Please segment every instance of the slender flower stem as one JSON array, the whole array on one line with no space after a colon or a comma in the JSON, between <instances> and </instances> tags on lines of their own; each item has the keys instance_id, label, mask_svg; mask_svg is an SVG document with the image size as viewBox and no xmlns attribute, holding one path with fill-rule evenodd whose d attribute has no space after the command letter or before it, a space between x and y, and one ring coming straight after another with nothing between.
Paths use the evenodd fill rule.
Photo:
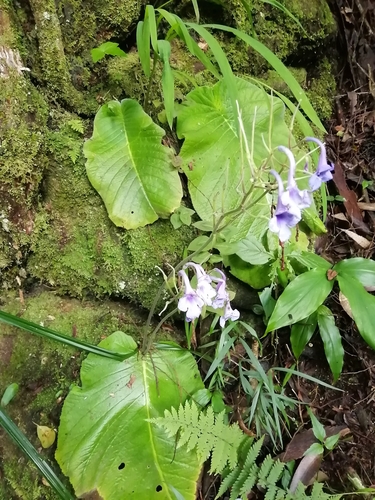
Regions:
<instances>
[{"instance_id":1,"label":"slender flower stem","mask_svg":"<svg viewBox=\"0 0 375 500\"><path fill-rule=\"evenodd\" d=\"M223 230L244 212L260 201L270 190L263 191L261 195L247 205L246 204L255 187L255 182L252 185L243 197L238 207L227 212L219 217L214 226L210 236L208 238L198 249L181 261L167 277L168 280L188 262L192 260L197 255L202 252L205 248L215 240L217 234ZM179 309L176 309L166 315L152 332L149 334L149 332L153 316L158 303L165 288L165 283L159 288L159 289L154 299L145 325L141 352L144 354L150 349L156 333L165 320L175 313ZM228 222L223 222L230 217L232 219Z\"/></svg>"},{"instance_id":2,"label":"slender flower stem","mask_svg":"<svg viewBox=\"0 0 375 500\"><path fill-rule=\"evenodd\" d=\"M148 349L150 349L155 336L158 331L167 319L168 319L172 316L177 312L178 312L178 308L175 308L161 319L161 320L148 337L146 337L146 335L144 340L148 338L148 341L146 346L144 341L143 343L142 350L143 355L144 354L150 350Z\"/></svg>"}]
</instances>

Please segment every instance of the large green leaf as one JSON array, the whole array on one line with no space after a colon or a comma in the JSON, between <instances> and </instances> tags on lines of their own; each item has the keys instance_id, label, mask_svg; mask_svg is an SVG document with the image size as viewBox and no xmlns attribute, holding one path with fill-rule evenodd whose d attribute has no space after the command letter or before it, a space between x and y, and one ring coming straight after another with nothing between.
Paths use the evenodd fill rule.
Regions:
<instances>
[{"instance_id":1,"label":"large green leaf","mask_svg":"<svg viewBox=\"0 0 375 500\"><path fill-rule=\"evenodd\" d=\"M277 301L276 305L267 327L266 333L282 327L296 323L310 316L324 301L332 289L334 281L327 280L326 269L314 269L296 277L285 289Z\"/></svg>"},{"instance_id":2,"label":"large green leaf","mask_svg":"<svg viewBox=\"0 0 375 500\"><path fill-rule=\"evenodd\" d=\"M203 221L210 220L238 207L244 191L248 191L253 182L244 146L241 154L241 140L237 132L237 116L233 111L232 100L223 81L211 87L202 87L194 90L188 94L186 103L180 108L177 119L178 136L186 138L180 153L183 162L182 166L189 180L189 190L195 210ZM295 142L284 120L284 105L280 99L267 95L264 90L242 79L236 79L237 96L254 172L256 176L260 168L264 166L263 180L267 182L269 169L273 167L280 172L280 165L286 165L286 157L275 149L280 145L290 145L298 158L302 156L295 147ZM258 188L253 190L250 201L256 202L255 206L243 211L233 224L238 228L233 242L245 238L249 231L259 239L267 229L271 210L271 198L264 197L257 201L263 193L263 189ZM304 162L299 162L297 176L301 187L307 187L307 174L303 171Z\"/></svg>"},{"instance_id":3,"label":"large green leaf","mask_svg":"<svg viewBox=\"0 0 375 500\"><path fill-rule=\"evenodd\" d=\"M325 354L335 380L337 380L341 373L344 360L344 351L340 332L335 323L335 319L331 311L327 307L322 305L317 309L317 318L319 327L320 335L323 341Z\"/></svg>"},{"instance_id":4,"label":"large green leaf","mask_svg":"<svg viewBox=\"0 0 375 500\"><path fill-rule=\"evenodd\" d=\"M356 325L361 335L368 345L375 349L375 318L374 314L375 308L375 297L365 291L364 287L357 279L345 274L339 274L337 278L339 283L340 289L348 300Z\"/></svg>"},{"instance_id":5,"label":"large green leaf","mask_svg":"<svg viewBox=\"0 0 375 500\"><path fill-rule=\"evenodd\" d=\"M368 259L358 257L341 261L332 268L341 276L348 276L354 278L360 282L363 286L368 287L375 287L375 261Z\"/></svg>"},{"instance_id":6,"label":"large green leaf","mask_svg":"<svg viewBox=\"0 0 375 500\"><path fill-rule=\"evenodd\" d=\"M204 387L194 359L189 352L180 349L158 350L143 357L140 353L122 362L106 359L90 354L82 364L81 375L82 387L74 387L66 398L61 416L56 457L64 473L69 476L77 496L96 489L104 500L121 500L133 498L139 500L169 500L180 498L187 500L195 498L196 483L200 470L196 454L183 448L176 450L174 439L168 439L163 431L145 420L162 416L165 409L177 408L192 394ZM100 346L125 354L133 351L136 345L132 338L121 332L116 332L102 342Z\"/></svg>"},{"instance_id":7,"label":"large green leaf","mask_svg":"<svg viewBox=\"0 0 375 500\"><path fill-rule=\"evenodd\" d=\"M122 102L112 101L101 107L95 118L93 137L84 144L84 153L87 159L86 167L89 179L104 201L110 218L116 225L132 229L155 222L160 217L165 218L180 205L182 189L177 170L173 167L169 149L160 143L165 133L163 129L156 125L135 100L125 98Z\"/></svg>"}]
</instances>

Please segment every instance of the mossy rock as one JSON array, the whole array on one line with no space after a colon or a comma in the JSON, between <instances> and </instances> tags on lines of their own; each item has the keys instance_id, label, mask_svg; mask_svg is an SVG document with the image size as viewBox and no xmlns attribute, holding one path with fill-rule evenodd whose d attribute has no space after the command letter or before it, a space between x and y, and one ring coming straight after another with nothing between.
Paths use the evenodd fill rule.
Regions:
<instances>
[{"instance_id":1,"label":"mossy rock","mask_svg":"<svg viewBox=\"0 0 375 500\"><path fill-rule=\"evenodd\" d=\"M11 383L19 383L19 392L6 409L10 416L40 452L43 458L53 461L54 447L45 450L41 449L36 433L36 424L57 428L63 400L72 383L79 383L79 370L82 359L87 355L62 344L43 339L23 331L2 325L0 336L0 394ZM82 301L59 297L53 293L41 289L28 296L21 302L18 295L4 294L0 297L1 309L54 330L96 344L115 331L120 330L140 340L144 319L139 310L120 302L100 301ZM53 500L58 499L51 488L43 483L40 475L4 433L0 434L0 500L20 499L25 500ZM54 471L59 471L57 464L52 464Z\"/></svg>"},{"instance_id":2,"label":"mossy rock","mask_svg":"<svg viewBox=\"0 0 375 500\"><path fill-rule=\"evenodd\" d=\"M116 227L109 219L101 199L91 186L87 178L82 151L83 138L81 133L72 129L71 124L77 121L72 115L61 111L54 114L55 130L51 130L48 137L48 146L50 154L50 165L46 172L42 186L44 198L39 207L33 230L31 246L26 269L30 277L50 286L61 294L67 293L73 296L80 297L93 295L99 297L110 295L129 298L147 308L151 306L156 292L163 282L163 277L156 265L170 273L169 265L174 265L182 259L184 249L194 237L194 230L185 226L178 230L174 230L169 220L160 220L149 226L129 231ZM76 152L72 158L72 151Z\"/></svg>"}]
</instances>

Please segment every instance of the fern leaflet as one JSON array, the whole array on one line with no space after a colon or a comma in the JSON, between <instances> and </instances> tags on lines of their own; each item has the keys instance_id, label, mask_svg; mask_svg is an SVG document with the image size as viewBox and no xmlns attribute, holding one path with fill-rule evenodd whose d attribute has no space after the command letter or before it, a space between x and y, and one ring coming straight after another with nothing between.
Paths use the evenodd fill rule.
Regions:
<instances>
[{"instance_id":1,"label":"fern leaflet","mask_svg":"<svg viewBox=\"0 0 375 500\"><path fill-rule=\"evenodd\" d=\"M236 424L228 425L224 422L225 411L219 414L214 413L212 407L208 407L207 411L199 411L194 402L187 402L184 406L180 405L178 411L172 407L171 411L165 410L163 417L148 420L160 427L164 428L169 436L173 437L180 433L177 445L179 447L186 444L189 450L196 448L197 454L202 463L211 455L211 473L221 473L227 465L232 469L237 465L237 452L240 445L244 438L244 434Z\"/></svg>"}]
</instances>

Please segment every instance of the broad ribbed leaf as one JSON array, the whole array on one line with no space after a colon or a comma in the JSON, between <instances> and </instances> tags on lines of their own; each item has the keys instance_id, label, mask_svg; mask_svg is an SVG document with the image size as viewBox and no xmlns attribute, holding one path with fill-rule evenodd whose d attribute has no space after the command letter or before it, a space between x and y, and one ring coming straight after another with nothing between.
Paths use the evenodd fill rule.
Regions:
<instances>
[{"instance_id":1,"label":"broad ribbed leaf","mask_svg":"<svg viewBox=\"0 0 375 500\"><path fill-rule=\"evenodd\" d=\"M177 119L178 136L186 138L180 153L183 163L183 168L189 180L189 190L195 210L202 220L212 220L214 214L218 216L239 207L244 191L248 190L253 183L244 145L241 152L241 140L237 132L237 111L233 112L232 100L223 81L211 87L202 87L194 90L188 94L187 101L180 109ZM242 79L235 79L238 101L251 156L250 160L255 174L267 163L266 172L272 167L280 172L280 165L286 165L286 157L275 148L280 145L290 145L298 157L302 156L295 147L295 142L284 120L284 105L280 99L271 97L258 87ZM233 224L238 229L233 241L244 239L250 230L251 234L259 239L267 229L271 210L271 197L258 199L265 192L260 189L254 189L250 198L256 205L243 211ZM307 187L307 174L303 170L304 162L299 162L297 175L298 179L302 178L301 187ZM263 180L267 182L268 174L264 171Z\"/></svg>"},{"instance_id":2,"label":"broad ribbed leaf","mask_svg":"<svg viewBox=\"0 0 375 500\"><path fill-rule=\"evenodd\" d=\"M160 143L165 133L163 129L156 125L137 102L131 99L126 99L120 102L112 101L102 106L95 118L93 137L84 144L84 153L87 159L86 166L89 179L104 201L110 218L117 226L132 229L153 223L160 217L165 218L180 205L182 190L177 170L171 164L171 151Z\"/></svg>"},{"instance_id":3,"label":"broad ribbed leaf","mask_svg":"<svg viewBox=\"0 0 375 500\"><path fill-rule=\"evenodd\" d=\"M335 280L328 281L325 269L314 269L298 276L287 286L277 301L276 305L267 327L266 333L282 327L296 323L310 316L324 301L332 289Z\"/></svg>"},{"instance_id":4,"label":"broad ribbed leaf","mask_svg":"<svg viewBox=\"0 0 375 500\"><path fill-rule=\"evenodd\" d=\"M362 284L356 279L345 274L339 274L337 278L339 283L340 289L347 299L348 299L355 322L361 335L368 345L375 349L375 297L366 292Z\"/></svg>"},{"instance_id":5,"label":"broad ribbed leaf","mask_svg":"<svg viewBox=\"0 0 375 500\"><path fill-rule=\"evenodd\" d=\"M364 287L375 287L375 261L373 260L358 257L341 261L332 268L341 276L348 276L354 278L360 282Z\"/></svg>"},{"instance_id":6,"label":"broad ribbed leaf","mask_svg":"<svg viewBox=\"0 0 375 500\"><path fill-rule=\"evenodd\" d=\"M145 420L163 416L165 409L178 408L189 395L204 387L193 357L189 352L181 350L159 350L143 357L140 353L122 362L110 360L90 354L82 364L81 375L82 387L74 387L65 400L59 430L56 457L64 473L68 475L78 497L95 489L104 500L121 500L133 498L139 500L171 500L176 498L176 491L184 500L194 499L200 468L195 452L187 452L185 448L176 449L175 440L167 438L165 432ZM136 346L132 338L121 332L116 332L102 342L101 346L123 353L132 352Z\"/></svg>"},{"instance_id":7,"label":"broad ribbed leaf","mask_svg":"<svg viewBox=\"0 0 375 500\"><path fill-rule=\"evenodd\" d=\"M317 309L317 318L319 327L320 335L323 341L325 354L335 380L337 380L341 373L344 359L344 351L340 332L335 323L335 319L331 311L327 307L322 305Z\"/></svg>"}]
</instances>

